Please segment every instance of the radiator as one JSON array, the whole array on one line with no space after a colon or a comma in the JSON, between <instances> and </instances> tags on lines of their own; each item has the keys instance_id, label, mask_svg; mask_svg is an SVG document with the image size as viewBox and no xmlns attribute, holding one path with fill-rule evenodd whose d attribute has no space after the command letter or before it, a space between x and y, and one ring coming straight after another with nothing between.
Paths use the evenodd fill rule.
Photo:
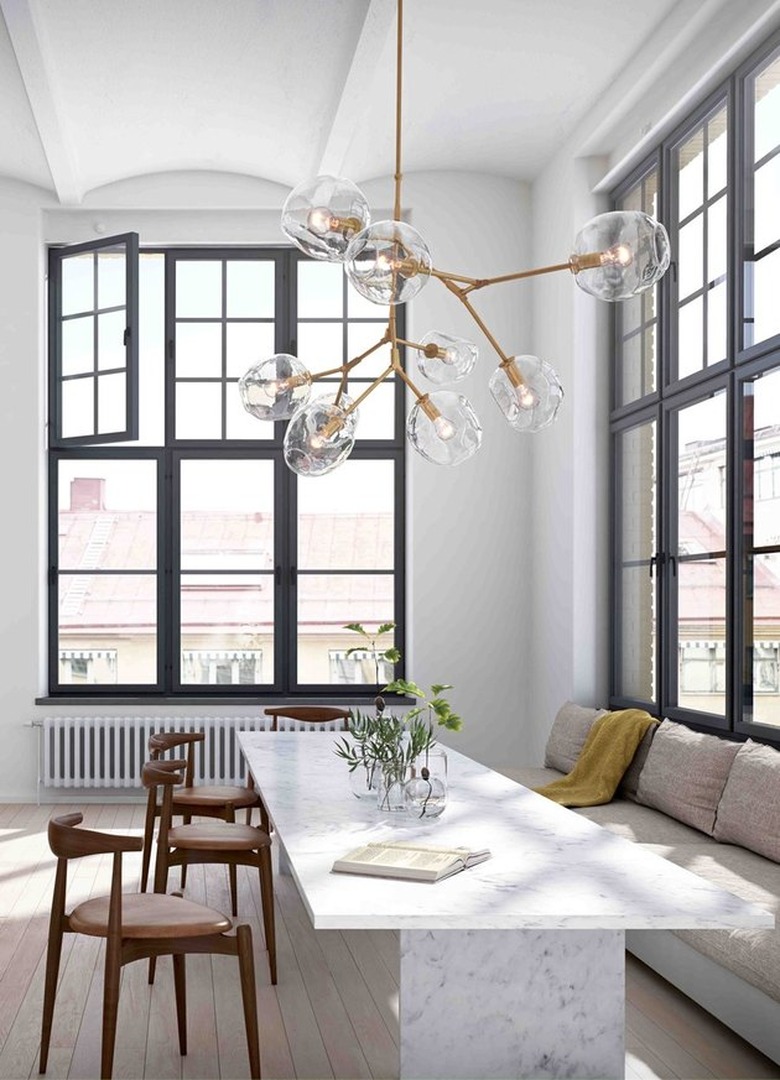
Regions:
<instances>
[{"instance_id":1,"label":"radiator","mask_svg":"<svg viewBox=\"0 0 780 1080\"><path fill-rule=\"evenodd\" d=\"M246 778L246 768L236 736L237 731L261 731L270 729L272 718L255 715L240 717L138 717L131 716L45 717L39 723L42 729L40 780L44 787L65 788L139 788L141 766L148 758L148 741L151 734L162 731L203 731L206 739L195 747L195 780L201 782L244 785ZM338 721L317 725L279 718L279 730L337 730ZM184 756L175 752L169 756Z\"/></svg>"}]
</instances>

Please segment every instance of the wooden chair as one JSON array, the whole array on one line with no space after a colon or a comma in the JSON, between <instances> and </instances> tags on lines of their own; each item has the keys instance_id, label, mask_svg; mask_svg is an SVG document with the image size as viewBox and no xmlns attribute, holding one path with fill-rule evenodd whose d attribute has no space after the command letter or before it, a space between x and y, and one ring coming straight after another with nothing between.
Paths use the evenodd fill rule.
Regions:
<instances>
[{"instance_id":1,"label":"wooden chair","mask_svg":"<svg viewBox=\"0 0 780 1080\"><path fill-rule=\"evenodd\" d=\"M252 809L258 806L261 816L261 825L268 831L267 815L250 777L246 787L227 785L194 785L195 746L205 740L204 732L159 732L149 738L149 752L152 760L159 760L163 754L183 746L187 746L186 769L183 787L173 792L173 814L182 816L185 824L189 824L192 816L204 816L234 822L237 809L246 809L246 824L250 825ZM160 804L157 799L156 787L151 787L149 791L145 824L140 891L145 892L147 888L155 821L160 814ZM235 868L231 872L232 915L237 915L235 885ZM186 886L186 865L182 869L181 887Z\"/></svg>"},{"instance_id":2,"label":"wooden chair","mask_svg":"<svg viewBox=\"0 0 780 1080\"><path fill-rule=\"evenodd\" d=\"M174 786L182 783L182 762L154 760L145 764L142 770L142 781L156 799L156 788L161 786L163 793L161 804L154 886L154 893L166 893L169 870L173 866L185 867L192 864L220 864L228 866L231 878L231 896L234 916L237 908L236 887L236 869L240 864L257 868L259 876L265 938L272 984L277 982L273 879L270 849L271 841L267 833L258 827L229 821L211 821L185 824L174 827L170 823L174 810ZM150 982L153 978L154 965L150 963Z\"/></svg>"},{"instance_id":3,"label":"wooden chair","mask_svg":"<svg viewBox=\"0 0 780 1080\"><path fill-rule=\"evenodd\" d=\"M124 964L140 959L172 954L180 1054L187 1053L185 958L187 953L216 953L238 956L251 1077L260 1078L257 1009L251 928L247 925L239 925L235 936L228 935L233 923L219 911L171 895L122 893L122 853L142 850L142 838L74 828L83 821L80 812L50 820L48 828L49 845L57 860L46 965L39 1073L46 1072L63 937L66 932L106 938L101 1053L101 1077L112 1077L121 969ZM65 911L68 860L79 857L113 852L113 867L110 894L79 903L68 915Z\"/></svg>"},{"instance_id":4,"label":"wooden chair","mask_svg":"<svg viewBox=\"0 0 780 1080\"><path fill-rule=\"evenodd\" d=\"M309 723L316 724L338 720L342 721L341 730L347 731L348 727L349 710L337 707L321 706L272 706L264 710L265 715L272 717L272 723L271 730L278 731L278 718L287 718Z\"/></svg>"}]
</instances>

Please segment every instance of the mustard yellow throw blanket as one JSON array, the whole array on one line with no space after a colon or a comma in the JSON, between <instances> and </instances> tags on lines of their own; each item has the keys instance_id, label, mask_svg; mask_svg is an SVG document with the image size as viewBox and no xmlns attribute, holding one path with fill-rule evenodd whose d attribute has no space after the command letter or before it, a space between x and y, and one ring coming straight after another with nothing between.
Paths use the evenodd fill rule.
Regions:
<instances>
[{"instance_id":1,"label":"mustard yellow throw blanket","mask_svg":"<svg viewBox=\"0 0 780 1080\"><path fill-rule=\"evenodd\" d=\"M638 709L627 709L605 713L595 721L571 772L567 775L535 790L555 802L570 807L600 805L611 800L643 737L650 726L657 722L646 711Z\"/></svg>"}]
</instances>

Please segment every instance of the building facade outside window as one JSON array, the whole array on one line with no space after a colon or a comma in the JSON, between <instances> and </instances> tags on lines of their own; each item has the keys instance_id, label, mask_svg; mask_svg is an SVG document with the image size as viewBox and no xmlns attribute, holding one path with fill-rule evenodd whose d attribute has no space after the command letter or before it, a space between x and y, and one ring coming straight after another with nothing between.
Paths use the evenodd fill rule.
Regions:
<instances>
[{"instance_id":1,"label":"building facade outside window","mask_svg":"<svg viewBox=\"0 0 780 1080\"><path fill-rule=\"evenodd\" d=\"M693 113L614 194L616 208L642 209L660 218L669 229L673 253L672 269L655 290L625 304L617 311L612 421L614 532L612 704L643 706L653 713L701 727L780 742L780 689L777 672L780 625L780 304L780 38L774 37Z\"/></svg>"},{"instance_id":2,"label":"building facade outside window","mask_svg":"<svg viewBox=\"0 0 780 1080\"><path fill-rule=\"evenodd\" d=\"M338 683L356 693L376 688L374 670L356 663L347 680L332 656L355 642L344 624L396 622L396 645L404 651L404 464L402 387L390 379L361 406L356 446L349 460L331 475L301 479L283 463L284 423L261 422L245 412L239 399L238 378L253 364L277 352L295 353L314 371L334 368L381 337L388 313L354 293L339 265L313 262L283 249L141 250L135 264L131 240L114 238L92 245L52 250L50 269L51 380L50 519L50 693L97 695L318 694ZM349 393L356 397L389 361L384 346L350 383ZM313 394L336 394L338 379L313 385ZM129 294L135 274L137 301Z\"/></svg>"}]
</instances>

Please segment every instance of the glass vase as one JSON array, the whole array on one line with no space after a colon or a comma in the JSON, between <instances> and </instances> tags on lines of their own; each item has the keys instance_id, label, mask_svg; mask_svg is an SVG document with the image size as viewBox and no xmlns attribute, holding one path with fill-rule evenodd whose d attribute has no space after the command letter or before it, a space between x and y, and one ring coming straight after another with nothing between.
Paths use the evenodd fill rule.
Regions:
<instances>
[{"instance_id":1,"label":"glass vase","mask_svg":"<svg viewBox=\"0 0 780 1080\"><path fill-rule=\"evenodd\" d=\"M397 772L382 772L378 775L376 794L378 811L385 813L397 813L406 811L405 796L405 776L398 777Z\"/></svg>"},{"instance_id":2,"label":"glass vase","mask_svg":"<svg viewBox=\"0 0 780 1080\"><path fill-rule=\"evenodd\" d=\"M358 799L377 798L378 771L375 765L364 763L349 772L350 787L353 795Z\"/></svg>"},{"instance_id":3,"label":"glass vase","mask_svg":"<svg viewBox=\"0 0 780 1080\"><path fill-rule=\"evenodd\" d=\"M447 799L447 755L442 749L430 750L416 760L412 768L412 775L404 787L404 798L407 811L411 816L420 819L435 819L444 811Z\"/></svg>"}]
</instances>

